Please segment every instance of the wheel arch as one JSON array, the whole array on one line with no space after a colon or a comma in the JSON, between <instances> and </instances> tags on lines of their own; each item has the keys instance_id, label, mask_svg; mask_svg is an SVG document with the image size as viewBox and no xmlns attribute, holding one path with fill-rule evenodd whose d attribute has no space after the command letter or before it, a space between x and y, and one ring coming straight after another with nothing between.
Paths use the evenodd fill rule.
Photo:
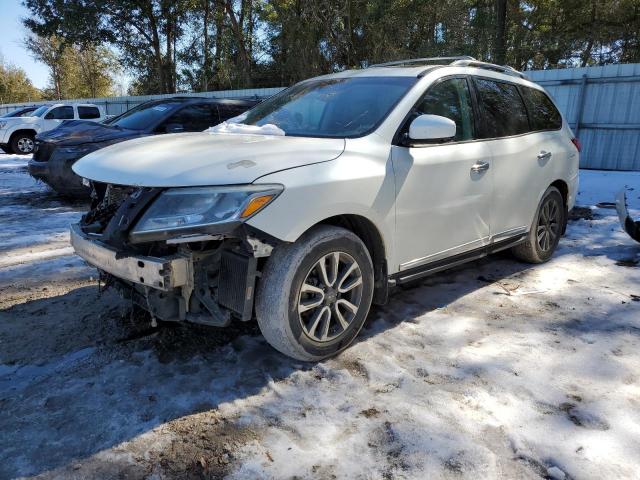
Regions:
<instances>
[{"instance_id":1,"label":"wheel arch","mask_svg":"<svg viewBox=\"0 0 640 480\"><path fill-rule=\"evenodd\" d=\"M373 222L367 218L363 216L355 214L342 214L327 218L313 225L331 225L344 228L352 232L362 240L370 254L373 263L374 277L374 292L373 303L378 304L386 304L388 297L388 274L386 250L382 234Z\"/></svg>"},{"instance_id":2,"label":"wheel arch","mask_svg":"<svg viewBox=\"0 0 640 480\"><path fill-rule=\"evenodd\" d=\"M33 135L34 138L37 134L36 130L28 128L22 128L15 130L11 135L9 140L9 144L18 134L28 133L32 135Z\"/></svg>"}]
</instances>

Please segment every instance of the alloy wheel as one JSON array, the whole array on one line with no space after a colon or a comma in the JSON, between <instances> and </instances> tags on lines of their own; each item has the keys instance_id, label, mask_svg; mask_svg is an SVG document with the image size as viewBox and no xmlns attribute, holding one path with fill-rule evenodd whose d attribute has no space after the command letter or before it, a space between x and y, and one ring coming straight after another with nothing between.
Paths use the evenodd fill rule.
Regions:
<instances>
[{"instance_id":1,"label":"alloy wheel","mask_svg":"<svg viewBox=\"0 0 640 480\"><path fill-rule=\"evenodd\" d=\"M27 137L23 137L18 140L17 143L18 150L22 153L23 153L27 154L32 152L34 147L34 143L32 139Z\"/></svg>"},{"instance_id":2,"label":"alloy wheel","mask_svg":"<svg viewBox=\"0 0 640 480\"><path fill-rule=\"evenodd\" d=\"M361 268L352 256L344 252L332 252L325 255L317 261L307 274L301 287L298 299L298 314L303 331L311 339L317 342L328 342L336 339L346 331L358 312L361 303L363 290L363 278Z\"/></svg>"},{"instance_id":3,"label":"alloy wheel","mask_svg":"<svg viewBox=\"0 0 640 480\"><path fill-rule=\"evenodd\" d=\"M549 252L554 246L556 239L560 233L561 217L561 210L556 198L549 198L542 206L539 214L536 235L538 246L542 252Z\"/></svg>"}]
</instances>

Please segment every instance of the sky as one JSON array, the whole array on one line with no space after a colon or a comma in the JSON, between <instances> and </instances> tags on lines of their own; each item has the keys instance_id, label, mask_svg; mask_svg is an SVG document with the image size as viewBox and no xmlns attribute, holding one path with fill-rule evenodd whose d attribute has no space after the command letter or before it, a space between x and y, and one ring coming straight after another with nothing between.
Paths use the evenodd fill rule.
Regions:
<instances>
[{"instance_id":1,"label":"sky","mask_svg":"<svg viewBox=\"0 0 640 480\"><path fill-rule=\"evenodd\" d=\"M45 87L48 82L48 70L45 65L34 60L33 58L23 45L23 39L27 33L26 28L21 24L21 19L28 16L29 12L26 8L22 6L21 0L0 0L0 53L4 58L5 62L15 65L24 69L34 85L39 88Z\"/></svg>"}]
</instances>

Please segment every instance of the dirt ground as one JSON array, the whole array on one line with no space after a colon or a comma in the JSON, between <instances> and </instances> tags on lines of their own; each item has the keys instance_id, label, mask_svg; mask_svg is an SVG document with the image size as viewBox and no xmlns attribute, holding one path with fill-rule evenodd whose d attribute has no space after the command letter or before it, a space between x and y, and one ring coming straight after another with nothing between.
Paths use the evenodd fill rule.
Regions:
<instances>
[{"instance_id":1,"label":"dirt ground","mask_svg":"<svg viewBox=\"0 0 640 480\"><path fill-rule=\"evenodd\" d=\"M619 230L614 210L594 207L598 201L609 201L615 182L635 184L634 203L640 191L640 177L587 177L579 201L584 208L576 211L556 257L548 265L532 266L516 262L506 252L427 279L412 288L397 291L387 306L374 308L357 343L335 359L308 365L292 361L269 348L253 322L220 329L163 323L153 328L147 315L134 309L111 291L99 294L94 272L67 251L66 225L80 215L83 204L67 205L27 177L23 158L0 155L0 204L4 242L0 254L0 478L309 478L640 478L640 247Z\"/></svg>"}]
</instances>

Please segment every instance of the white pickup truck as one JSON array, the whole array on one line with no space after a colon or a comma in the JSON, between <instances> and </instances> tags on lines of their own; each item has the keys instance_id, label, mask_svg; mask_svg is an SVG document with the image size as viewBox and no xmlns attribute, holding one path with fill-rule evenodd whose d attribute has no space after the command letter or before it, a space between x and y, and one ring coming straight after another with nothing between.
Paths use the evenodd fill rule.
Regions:
<instances>
[{"instance_id":1,"label":"white pickup truck","mask_svg":"<svg viewBox=\"0 0 640 480\"><path fill-rule=\"evenodd\" d=\"M58 103L42 105L27 117L4 118L0 119L0 148L8 153L29 154L33 152L34 146L34 139L37 134L56 128L64 121L77 119L90 121L101 122L107 118L102 107L92 104L79 104Z\"/></svg>"}]
</instances>

